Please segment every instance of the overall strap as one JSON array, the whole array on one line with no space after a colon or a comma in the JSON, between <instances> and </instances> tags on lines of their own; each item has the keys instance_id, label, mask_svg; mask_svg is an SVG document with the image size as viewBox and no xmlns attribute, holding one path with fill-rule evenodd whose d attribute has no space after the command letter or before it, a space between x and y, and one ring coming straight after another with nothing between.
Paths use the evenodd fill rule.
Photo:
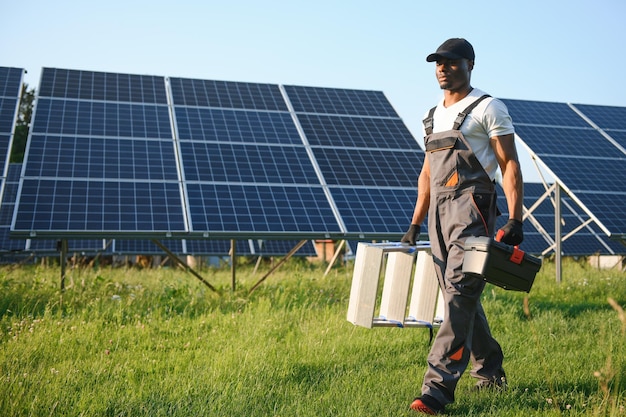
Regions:
<instances>
[{"instance_id":1,"label":"overall strap","mask_svg":"<svg viewBox=\"0 0 626 417\"><path fill-rule=\"evenodd\" d=\"M487 94L484 95L480 97L472 103L462 112L458 114L453 126L453 130L459 130L462 124L469 113L483 100L491 96Z\"/></svg>"},{"instance_id":2,"label":"overall strap","mask_svg":"<svg viewBox=\"0 0 626 417\"><path fill-rule=\"evenodd\" d=\"M464 121L467 116L481 101L490 96L491 95L485 94L477 99L466 108L463 112L459 113L457 117L453 126L453 130L458 130ZM433 133L433 128L434 124L433 119L434 113L436 109L436 105L435 107L431 108L427 116L423 121L426 136Z\"/></svg>"},{"instance_id":3,"label":"overall strap","mask_svg":"<svg viewBox=\"0 0 626 417\"><path fill-rule=\"evenodd\" d=\"M427 116L423 121L424 126L426 135L429 135L433 133L433 119L434 113L436 109L436 105L435 107L431 108Z\"/></svg>"}]
</instances>

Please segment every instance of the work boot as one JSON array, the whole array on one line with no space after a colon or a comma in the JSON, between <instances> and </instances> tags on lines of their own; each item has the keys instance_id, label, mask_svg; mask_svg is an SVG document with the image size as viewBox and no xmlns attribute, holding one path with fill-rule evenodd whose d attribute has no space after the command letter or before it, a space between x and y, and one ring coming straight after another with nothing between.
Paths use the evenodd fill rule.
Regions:
<instances>
[{"instance_id":1,"label":"work boot","mask_svg":"<svg viewBox=\"0 0 626 417\"><path fill-rule=\"evenodd\" d=\"M444 408L435 400L428 396L424 396L420 398L416 398L410 406L411 409L419 413L430 415L437 415L443 412Z\"/></svg>"}]
</instances>

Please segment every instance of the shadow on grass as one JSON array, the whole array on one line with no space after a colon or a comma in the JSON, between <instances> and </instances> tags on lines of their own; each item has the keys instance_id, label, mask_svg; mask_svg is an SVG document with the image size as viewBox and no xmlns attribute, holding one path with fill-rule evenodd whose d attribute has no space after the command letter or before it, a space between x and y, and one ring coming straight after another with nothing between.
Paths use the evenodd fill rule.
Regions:
<instances>
[{"instance_id":1,"label":"shadow on grass","mask_svg":"<svg viewBox=\"0 0 626 417\"><path fill-rule=\"evenodd\" d=\"M602 395L597 384L592 382L577 384L566 382L553 385L547 384L522 384L514 386L503 392L489 391L485 392L467 391L457 392L457 402L446 407L446 415L465 416L482 415L486 416L493 415L534 415L553 414L560 415L563 411L582 412L602 403Z\"/></svg>"},{"instance_id":2,"label":"shadow on grass","mask_svg":"<svg viewBox=\"0 0 626 417\"><path fill-rule=\"evenodd\" d=\"M614 310L606 300L584 300L575 301L564 299L556 299L544 296L535 296L531 294L528 302L531 318L534 313L540 312L553 311L561 313L566 318L575 318L593 312L606 312ZM519 306L519 312L518 314L520 318L527 319L527 315L524 311L524 296L527 294L519 294L506 292L498 295L496 301L508 305ZM624 303L618 301L619 305Z\"/></svg>"}]
</instances>

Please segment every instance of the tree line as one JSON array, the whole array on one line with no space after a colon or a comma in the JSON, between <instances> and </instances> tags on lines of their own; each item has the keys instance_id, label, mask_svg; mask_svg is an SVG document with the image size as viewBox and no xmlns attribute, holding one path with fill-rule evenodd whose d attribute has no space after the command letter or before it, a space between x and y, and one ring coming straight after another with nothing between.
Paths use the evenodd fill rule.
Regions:
<instances>
[{"instance_id":1,"label":"tree line","mask_svg":"<svg viewBox=\"0 0 626 417\"><path fill-rule=\"evenodd\" d=\"M14 138L11 150L10 163L19 163L23 162L24 154L28 137L29 129L33 111L33 107L35 95L35 88L29 88L25 82L22 86L21 96L15 130Z\"/></svg>"}]
</instances>

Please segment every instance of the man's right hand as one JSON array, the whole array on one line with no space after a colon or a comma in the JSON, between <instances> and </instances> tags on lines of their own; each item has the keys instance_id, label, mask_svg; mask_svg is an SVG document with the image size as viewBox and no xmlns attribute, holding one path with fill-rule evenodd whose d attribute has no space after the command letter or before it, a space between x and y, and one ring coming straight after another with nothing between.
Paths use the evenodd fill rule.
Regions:
<instances>
[{"instance_id":1,"label":"man's right hand","mask_svg":"<svg viewBox=\"0 0 626 417\"><path fill-rule=\"evenodd\" d=\"M417 224L411 224L408 230L402 238L400 243L406 243L412 246L416 244L416 241L420 233L421 227L421 225Z\"/></svg>"}]
</instances>

